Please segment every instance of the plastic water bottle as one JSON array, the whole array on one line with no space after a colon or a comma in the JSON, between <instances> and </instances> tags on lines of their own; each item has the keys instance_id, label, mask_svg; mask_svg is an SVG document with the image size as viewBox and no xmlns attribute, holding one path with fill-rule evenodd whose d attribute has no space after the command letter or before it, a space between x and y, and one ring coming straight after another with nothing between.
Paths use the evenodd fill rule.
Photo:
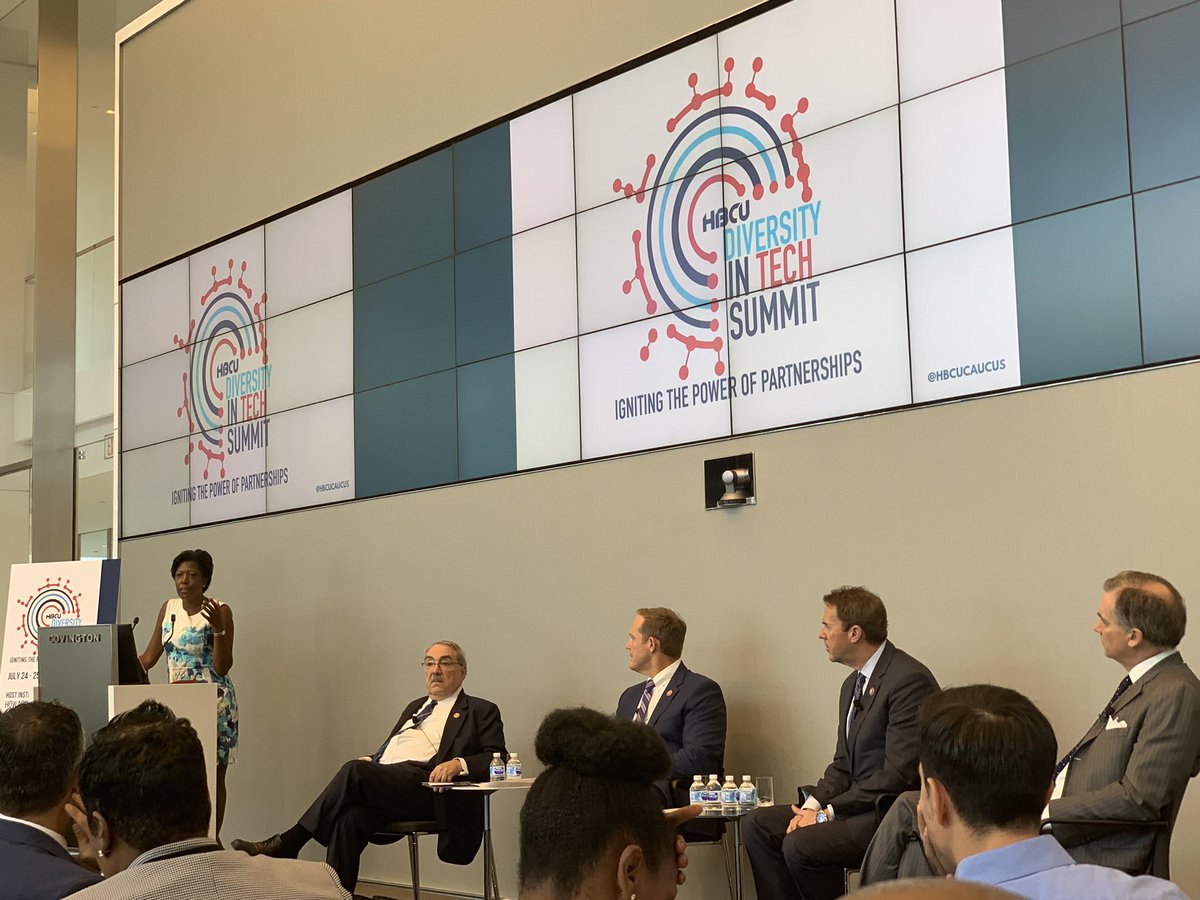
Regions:
<instances>
[{"instance_id":1,"label":"plastic water bottle","mask_svg":"<svg viewBox=\"0 0 1200 900\"><path fill-rule=\"evenodd\" d=\"M507 765L506 776L506 780L520 780L522 777L522 764L517 754L514 752L509 757Z\"/></svg>"},{"instance_id":2,"label":"plastic water bottle","mask_svg":"<svg viewBox=\"0 0 1200 900\"><path fill-rule=\"evenodd\" d=\"M705 785L702 797L702 804L707 808L720 808L720 783L716 773L709 774L709 778Z\"/></svg>"},{"instance_id":3,"label":"plastic water bottle","mask_svg":"<svg viewBox=\"0 0 1200 900\"><path fill-rule=\"evenodd\" d=\"M506 769L505 764L499 752L495 752L490 763L489 770L489 780L492 782L500 782L505 780L506 776Z\"/></svg>"},{"instance_id":4,"label":"plastic water bottle","mask_svg":"<svg viewBox=\"0 0 1200 900\"><path fill-rule=\"evenodd\" d=\"M726 812L731 812L736 811L739 803L739 789L732 775L727 775L720 792L721 806L722 810Z\"/></svg>"},{"instance_id":5,"label":"plastic water bottle","mask_svg":"<svg viewBox=\"0 0 1200 900\"><path fill-rule=\"evenodd\" d=\"M703 804L704 780L701 775L695 775L689 791L689 804Z\"/></svg>"},{"instance_id":6,"label":"plastic water bottle","mask_svg":"<svg viewBox=\"0 0 1200 900\"><path fill-rule=\"evenodd\" d=\"M739 787L739 804L744 807L755 808L757 805L756 789L751 779L750 775L743 775L741 783Z\"/></svg>"}]
</instances>

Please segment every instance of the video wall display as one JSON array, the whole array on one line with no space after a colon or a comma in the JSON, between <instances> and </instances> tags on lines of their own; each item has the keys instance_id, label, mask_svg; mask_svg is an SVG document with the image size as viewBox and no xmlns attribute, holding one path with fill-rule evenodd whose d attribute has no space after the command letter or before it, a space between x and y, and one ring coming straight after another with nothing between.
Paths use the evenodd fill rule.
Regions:
<instances>
[{"instance_id":1,"label":"video wall display","mask_svg":"<svg viewBox=\"0 0 1200 900\"><path fill-rule=\"evenodd\" d=\"M1189 245L1200 221L1200 2L1033 4L995 0L792 0L701 36L681 47L122 284L121 422L122 536L126 537L1078 377L1200 355L1200 263Z\"/></svg>"}]
</instances>

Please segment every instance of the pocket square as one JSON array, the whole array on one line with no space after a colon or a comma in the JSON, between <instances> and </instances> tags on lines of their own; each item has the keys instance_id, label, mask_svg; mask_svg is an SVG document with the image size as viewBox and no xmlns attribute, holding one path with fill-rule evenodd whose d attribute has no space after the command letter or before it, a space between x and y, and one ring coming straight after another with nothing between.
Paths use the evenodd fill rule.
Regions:
<instances>
[{"instance_id":1,"label":"pocket square","mask_svg":"<svg viewBox=\"0 0 1200 900\"><path fill-rule=\"evenodd\" d=\"M1105 726L1105 730L1109 730L1124 729L1128 728L1127 722L1118 719L1113 716L1110 716Z\"/></svg>"}]
</instances>

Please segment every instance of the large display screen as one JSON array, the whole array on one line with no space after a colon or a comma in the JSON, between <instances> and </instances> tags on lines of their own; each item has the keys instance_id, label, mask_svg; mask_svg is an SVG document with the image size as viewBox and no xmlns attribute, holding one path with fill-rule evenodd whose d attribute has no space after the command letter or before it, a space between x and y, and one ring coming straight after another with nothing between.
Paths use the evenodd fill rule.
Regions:
<instances>
[{"instance_id":1,"label":"large display screen","mask_svg":"<svg viewBox=\"0 0 1200 900\"><path fill-rule=\"evenodd\" d=\"M1178 253L1179 236L1200 224L1200 110L1186 84L1200 84L1200 66L1179 35L1200 37L1200 4L1140 16L1110 4L1062 17L1049 5L980 0L797 0L773 4L658 56L122 284L121 433L124 537L1044 383L1200 354L1194 254Z\"/></svg>"}]
</instances>

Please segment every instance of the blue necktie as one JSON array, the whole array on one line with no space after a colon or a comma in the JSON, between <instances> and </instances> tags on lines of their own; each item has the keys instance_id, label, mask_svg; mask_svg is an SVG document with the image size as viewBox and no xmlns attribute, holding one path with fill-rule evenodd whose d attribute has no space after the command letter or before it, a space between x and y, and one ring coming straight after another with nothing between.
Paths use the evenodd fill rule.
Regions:
<instances>
[{"instance_id":1,"label":"blue necktie","mask_svg":"<svg viewBox=\"0 0 1200 900\"><path fill-rule=\"evenodd\" d=\"M431 715L433 710L438 701L431 699L427 705L412 717L413 727L417 727Z\"/></svg>"},{"instance_id":2,"label":"blue necktie","mask_svg":"<svg viewBox=\"0 0 1200 900\"><path fill-rule=\"evenodd\" d=\"M413 728L417 727L430 716L438 701L431 699L426 706L412 716L411 720ZM406 726L402 725L396 732L388 737L376 752L372 755L371 759L376 762L380 761L383 754L395 735L404 731Z\"/></svg>"},{"instance_id":3,"label":"blue necktie","mask_svg":"<svg viewBox=\"0 0 1200 900\"><path fill-rule=\"evenodd\" d=\"M1112 697L1100 714L1098 719L1107 719L1113 714L1115 704L1126 689L1130 687L1132 683L1131 678L1127 675L1122 679ZM1054 773L1055 780L1071 761L1086 739L1087 733L1057 764Z\"/></svg>"},{"instance_id":4,"label":"blue necktie","mask_svg":"<svg viewBox=\"0 0 1200 900\"><path fill-rule=\"evenodd\" d=\"M653 679L648 679L645 684L642 696L639 702L634 718L635 722L645 723L647 719L647 714L650 701L654 691L655 684Z\"/></svg>"}]
</instances>

